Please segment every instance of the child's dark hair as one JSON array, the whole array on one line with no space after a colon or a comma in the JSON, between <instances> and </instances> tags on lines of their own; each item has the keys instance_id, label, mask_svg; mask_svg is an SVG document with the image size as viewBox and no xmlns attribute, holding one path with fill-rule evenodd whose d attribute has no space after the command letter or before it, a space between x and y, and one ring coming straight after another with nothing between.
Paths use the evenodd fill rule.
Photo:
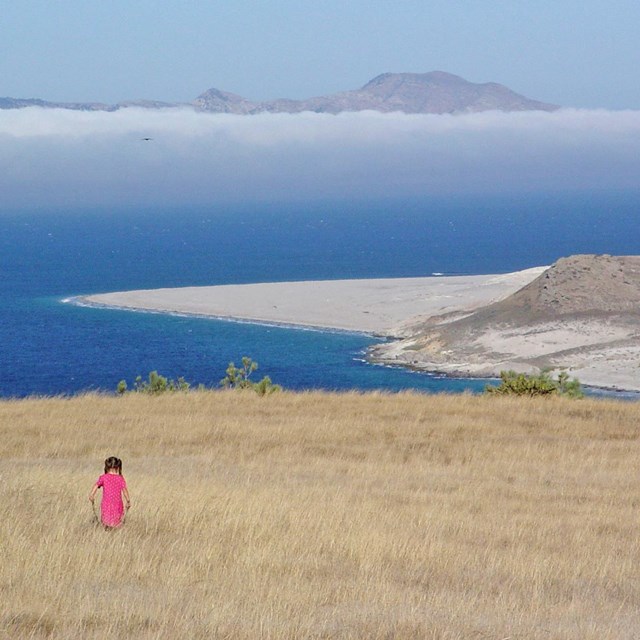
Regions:
<instances>
[{"instance_id":1,"label":"child's dark hair","mask_svg":"<svg viewBox=\"0 0 640 640\"><path fill-rule=\"evenodd\" d=\"M107 473L111 470L116 470L122 476L122 460L114 456L111 456L105 460L104 472Z\"/></svg>"}]
</instances>

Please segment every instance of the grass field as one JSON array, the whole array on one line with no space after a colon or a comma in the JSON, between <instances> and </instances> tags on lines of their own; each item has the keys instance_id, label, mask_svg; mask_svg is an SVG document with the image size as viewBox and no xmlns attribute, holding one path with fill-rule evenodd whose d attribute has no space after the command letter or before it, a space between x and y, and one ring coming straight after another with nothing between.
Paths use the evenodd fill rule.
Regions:
<instances>
[{"instance_id":1,"label":"grass field","mask_svg":"<svg viewBox=\"0 0 640 640\"><path fill-rule=\"evenodd\" d=\"M261 398L250 392L204 392L151 397L135 394L117 398L92 395L68 399L35 399L0 402L0 637L5 638L356 639L637 639L640 635L640 537L638 533L640 442L640 405L610 401L413 395L288 393ZM96 524L87 496L108 455L122 457L133 505L123 528L108 533Z\"/></svg>"}]
</instances>

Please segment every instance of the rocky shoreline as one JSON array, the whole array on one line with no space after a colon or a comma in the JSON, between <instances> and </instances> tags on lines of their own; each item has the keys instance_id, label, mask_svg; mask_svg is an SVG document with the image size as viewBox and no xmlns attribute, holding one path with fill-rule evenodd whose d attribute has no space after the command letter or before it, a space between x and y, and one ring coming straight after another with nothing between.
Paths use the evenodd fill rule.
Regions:
<instances>
[{"instance_id":1,"label":"rocky shoreline","mask_svg":"<svg viewBox=\"0 0 640 640\"><path fill-rule=\"evenodd\" d=\"M588 255L561 259L523 289L504 299L457 318L449 314L434 316L412 326L411 331L400 340L371 348L370 359L375 362L410 367L417 370L438 371L446 375L497 376L501 371L512 369L519 372L536 373L543 370L566 371L588 385L601 388L640 391L640 258L634 256L620 257Z\"/></svg>"}]
</instances>

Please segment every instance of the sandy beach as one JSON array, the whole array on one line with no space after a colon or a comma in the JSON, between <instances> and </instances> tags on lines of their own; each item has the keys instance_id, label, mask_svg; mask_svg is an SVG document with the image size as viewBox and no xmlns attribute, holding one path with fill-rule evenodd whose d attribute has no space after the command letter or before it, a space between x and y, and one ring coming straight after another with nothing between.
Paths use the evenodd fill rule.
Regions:
<instances>
[{"instance_id":1,"label":"sandy beach","mask_svg":"<svg viewBox=\"0 0 640 640\"><path fill-rule=\"evenodd\" d=\"M127 291L86 296L81 299L82 303L120 308L198 315L249 321L361 332L394 337L402 336L404 326L425 317L444 313L469 311L512 294L538 276L546 267L538 267L508 274L463 276L436 276L416 278L341 280L269 283Z\"/></svg>"}]
</instances>

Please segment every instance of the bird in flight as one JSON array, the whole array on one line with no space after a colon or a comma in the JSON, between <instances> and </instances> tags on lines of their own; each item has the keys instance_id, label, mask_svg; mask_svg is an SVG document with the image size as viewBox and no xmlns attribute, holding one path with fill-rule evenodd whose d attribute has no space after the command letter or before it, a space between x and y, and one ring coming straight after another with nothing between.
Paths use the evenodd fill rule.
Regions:
<instances>
[{"instance_id":1,"label":"bird in flight","mask_svg":"<svg viewBox=\"0 0 640 640\"><path fill-rule=\"evenodd\" d=\"M150 137L144 137L140 139L143 141L151 141L154 139Z\"/></svg>"}]
</instances>

